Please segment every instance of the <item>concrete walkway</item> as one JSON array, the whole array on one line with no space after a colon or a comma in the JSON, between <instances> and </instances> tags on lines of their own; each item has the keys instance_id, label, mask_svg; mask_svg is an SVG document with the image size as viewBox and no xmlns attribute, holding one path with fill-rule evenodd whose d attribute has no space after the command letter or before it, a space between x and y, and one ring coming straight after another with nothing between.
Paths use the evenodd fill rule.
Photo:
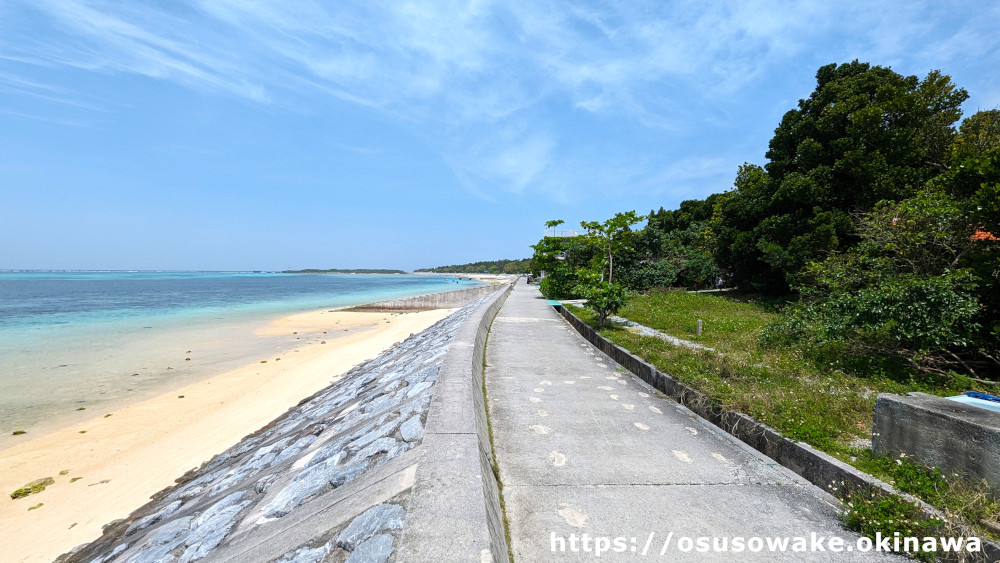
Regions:
<instances>
[{"instance_id":1,"label":"concrete walkway","mask_svg":"<svg viewBox=\"0 0 1000 563\"><path fill-rule=\"evenodd\" d=\"M841 527L832 497L649 388L589 345L542 299L537 289L519 282L494 320L487 345L487 398L515 561L591 561L597 558L596 548L606 549L599 560L703 561L708 560L770 561L780 560L841 561L883 560L874 553L830 553L829 537L840 537L853 549L857 536ZM785 553L746 550L735 552L739 539L793 538ZM823 552L792 552L796 536L810 540L811 532L822 538ZM697 537L720 545L726 540L728 552L698 552Z\"/></svg>"}]
</instances>

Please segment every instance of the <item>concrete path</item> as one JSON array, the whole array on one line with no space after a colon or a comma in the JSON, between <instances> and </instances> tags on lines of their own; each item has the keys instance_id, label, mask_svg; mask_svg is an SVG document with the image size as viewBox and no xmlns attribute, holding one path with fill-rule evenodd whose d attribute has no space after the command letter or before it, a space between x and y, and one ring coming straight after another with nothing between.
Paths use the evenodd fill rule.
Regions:
<instances>
[{"instance_id":1,"label":"concrete path","mask_svg":"<svg viewBox=\"0 0 1000 563\"><path fill-rule=\"evenodd\" d=\"M547 304L535 287L519 283L494 320L487 345L487 398L515 561L593 561L601 548L600 560L702 561L709 560L770 561L780 560L849 561L882 560L873 553L831 553L830 537L839 537L853 549L858 536L841 527L833 498L645 385L588 344ZM791 539L786 552L752 551L750 537ZM813 548L812 533L822 539L823 552L792 552L797 537L805 537L807 550ZM714 547L697 539L727 546L728 552L699 552L699 547Z\"/></svg>"}]
</instances>

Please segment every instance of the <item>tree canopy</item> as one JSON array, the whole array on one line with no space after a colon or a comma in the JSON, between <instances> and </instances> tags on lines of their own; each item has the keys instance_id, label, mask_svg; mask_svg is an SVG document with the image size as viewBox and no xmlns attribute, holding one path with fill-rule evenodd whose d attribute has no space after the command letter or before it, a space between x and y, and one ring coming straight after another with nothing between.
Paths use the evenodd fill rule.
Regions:
<instances>
[{"instance_id":1,"label":"tree canopy","mask_svg":"<svg viewBox=\"0 0 1000 563\"><path fill-rule=\"evenodd\" d=\"M857 243L851 214L872 209L878 201L902 199L914 195L927 181L946 170L954 123L961 117L960 105L969 95L953 84L948 76L932 70L922 81L915 76L901 76L888 68L857 62L822 66L817 72L817 88L784 116L769 144L764 168L748 164L740 168L734 187L719 203L713 223L718 261L732 271L736 282L769 292L783 292L796 283L800 272L810 261Z\"/></svg>"},{"instance_id":2,"label":"tree canopy","mask_svg":"<svg viewBox=\"0 0 1000 563\"><path fill-rule=\"evenodd\" d=\"M482 273L487 272L495 274L501 273L508 274L521 274L531 272L531 260L527 258L524 259L502 259L490 261L485 261L454 265L443 266L414 270L418 272L453 273Z\"/></svg>"}]
</instances>

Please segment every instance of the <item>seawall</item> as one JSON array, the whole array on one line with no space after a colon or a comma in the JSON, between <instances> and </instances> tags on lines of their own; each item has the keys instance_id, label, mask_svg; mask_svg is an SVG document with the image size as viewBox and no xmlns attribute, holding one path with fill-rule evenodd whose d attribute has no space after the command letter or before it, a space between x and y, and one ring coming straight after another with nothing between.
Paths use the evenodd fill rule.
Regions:
<instances>
[{"instance_id":1,"label":"seawall","mask_svg":"<svg viewBox=\"0 0 1000 563\"><path fill-rule=\"evenodd\" d=\"M462 307L478 299L495 292L500 287L496 284L492 284L478 287L395 300L386 301L346 308L347 311L370 312L384 312L417 311L434 309Z\"/></svg>"},{"instance_id":2,"label":"seawall","mask_svg":"<svg viewBox=\"0 0 1000 563\"><path fill-rule=\"evenodd\" d=\"M482 352L489 324L511 286L489 286L491 292L357 368L178 481L127 518L107 525L101 538L60 557L59 561L277 561L302 563L330 558L371 561L428 560L428 548L447 555L442 560L462 559L507 561L496 483L492 478L490 451L481 394ZM439 546L437 535L450 543Z\"/></svg>"}]
</instances>

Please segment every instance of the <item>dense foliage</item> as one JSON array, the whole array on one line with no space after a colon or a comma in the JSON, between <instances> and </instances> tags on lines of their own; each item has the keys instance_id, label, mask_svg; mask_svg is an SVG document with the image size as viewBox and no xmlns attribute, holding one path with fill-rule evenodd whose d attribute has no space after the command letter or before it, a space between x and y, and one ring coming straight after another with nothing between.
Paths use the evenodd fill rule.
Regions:
<instances>
[{"instance_id":1,"label":"dense foliage","mask_svg":"<svg viewBox=\"0 0 1000 563\"><path fill-rule=\"evenodd\" d=\"M799 282L799 275L810 261L821 259L828 252L848 248L857 242L851 213L872 209L878 201L902 199L914 195L924 184L945 169L954 125L961 115L959 106L969 95L951 83L950 78L933 70L923 81L914 76L903 77L889 69L857 62L820 67L815 91L784 116L769 145L765 168L745 164L736 178L736 190L727 193L720 202L713 225L717 243L716 252L721 264L731 269L735 282L763 291L784 292Z\"/></svg>"},{"instance_id":2,"label":"dense foliage","mask_svg":"<svg viewBox=\"0 0 1000 563\"><path fill-rule=\"evenodd\" d=\"M451 273L464 273L523 274L531 272L531 259L526 258L517 260L503 259L498 260L477 262L465 264L444 266L414 270L418 272Z\"/></svg>"},{"instance_id":3,"label":"dense foliage","mask_svg":"<svg viewBox=\"0 0 1000 563\"><path fill-rule=\"evenodd\" d=\"M763 335L764 344L795 343L853 354L893 358L917 373L944 375L959 373L990 380L1000 377L1000 109L981 111L962 120L960 106L969 96L939 70L922 77L900 75L888 68L857 62L822 66L816 73L816 89L783 117L769 144L764 166L745 164L738 169L733 189L698 200L683 201L677 210L654 210L641 230L626 228L601 244L595 239L609 223L582 223L589 235L568 238L546 237L534 246L532 269L545 275L540 289L549 297L588 297L599 302L595 284L610 282L624 290L645 291L660 287L710 288L723 286L778 296L799 297Z\"/></svg>"}]
</instances>

